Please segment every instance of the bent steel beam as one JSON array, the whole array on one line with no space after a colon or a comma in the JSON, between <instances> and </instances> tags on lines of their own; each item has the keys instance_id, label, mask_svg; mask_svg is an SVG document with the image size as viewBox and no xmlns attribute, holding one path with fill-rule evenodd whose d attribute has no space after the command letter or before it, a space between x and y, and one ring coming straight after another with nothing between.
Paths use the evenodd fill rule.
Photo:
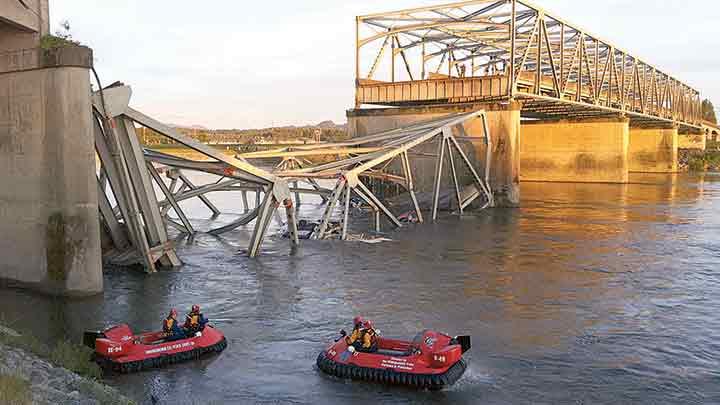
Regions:
<instances>
[{"instance_id":1,"label":"bent steel beam","mask_svg":"<svg viewBox=\"0 0 720 405\"><path fill-rule=\"evenodd\" d=\"M169 265L180 265L179 260L167 239L167 231L163 218L169 205L176 212L182 223L178 224L166 218L167 223L185 232L194 233L194 228L180 207L178 202L190 198L199 198L216 216L221 212L204 196L209 192L228 189L240 183L252 186L258 198L262 189L265 193L265 203L256 203L256 210L231 224L213 231L219 234L256 220L255 228L248 250L249 256L255 257L258 253L273 214L281 202L291 201L291 195L286 180L242 160L229 156L210 146L203 144L128 106L132 91L126 86L117 86L99 91L93 98L97 111L103 111L103 118L112 130L113 140L117 136L118 152L110 152L101 134L95 136L99 143L98 152L107 169L102 170L109 176L112 191L119 203L119 209L125 218L141 257L148 257L145 264L148 271L154 271L154 261L158 259ZM153 151L143 150L135 131L136 124L146 127L208 157L211 161L193 161ZM229 181L197 187L182 174L172 180L169 188L154 166L152 162L178 169L198 170L229 178ZM158 202L153 186L153 179L165 197L165 201ZM288 225L289 229L296 229L295 215L288 215ZM184 183L179 191L174 191L178 180ZM247 211L246 188L242 192ZM113 210L105 210L104 215L115 214ZM291 239L291 243L296 244L296 236ZM137 208L132 204L137 198Z\"/></svg>"}]
</instances>

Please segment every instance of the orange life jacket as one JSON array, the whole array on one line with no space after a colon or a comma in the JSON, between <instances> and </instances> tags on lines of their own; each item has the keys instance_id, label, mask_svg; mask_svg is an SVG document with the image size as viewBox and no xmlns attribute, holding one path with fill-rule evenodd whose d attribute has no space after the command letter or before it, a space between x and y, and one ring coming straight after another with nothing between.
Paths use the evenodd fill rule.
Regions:
<instances>
[{"instance_id":1,"label":"orange life jacket","mask_svg":"<svg viewBox=\"0 0 720 405\"><path fill-rule=\"evenodd\" d=\"M355 343L357 341L361 339L362 333L362 329L360 328L354 328L352 334L348 337L346 339L347 344L351 345Z\"/></svg>"},{"instance_id":2,"label":"orange life jacket","mask_svg":"<svg viewBox=\"0 0 720 405\"><path fill-rule=\"evenodd\" d=\"M200 314L198 313L188 313L186 319L186 327L197 327L199 326Z\"/></svg>"},{"instance_id":3,"label":"orange life jacket","mask_svg":"<svg viewBox=\"0 0 720 405\"><path fill-rule=\"evenodd\" d=\"M363 329L361 333L362 333L361 341L362 341L364 350L365 349L369 349L375 345L376 343L377 336L374 330L375 329Z\"/></svg>"},{"instance_id":4,"label":"orange life jacket","mask_svg":"<svg viewBox=\"0 0 720 405\"><path fill-rule=\"evenodd\" d=\"M163 326L163 330L164 332L169 334L173 332L173 328L175 324L176 320L171 317L169 317L164 320Z\"/></svg>"}]
</instances>

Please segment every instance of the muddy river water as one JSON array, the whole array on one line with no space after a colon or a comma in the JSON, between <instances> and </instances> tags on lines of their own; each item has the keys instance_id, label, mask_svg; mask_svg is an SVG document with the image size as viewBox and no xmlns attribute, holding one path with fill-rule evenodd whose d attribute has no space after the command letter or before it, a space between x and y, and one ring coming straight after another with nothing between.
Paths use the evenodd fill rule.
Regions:
<instances>
[{"instance_id":1,"label":"muddy river water","mask_svg":"<svg viewBox=\"0 0 720 405\"><path fill-rule=\"evenodd\" d=\"M112 376L106 381L141 403L180 404L234 403L357 404L475 404L720 403L720 175L701 176L635 175L629 185L523 183L523 209L498 209L460 218L447 215L435 224L412 226L387 234L394 241L373 245L355 242L307 241L293 252L285 240L271 236L260 259L250 261L242 253L250 232L243 229L220 238L203 234L179 244L178 250L186 265L179 270L149 276L125 271L106 274L104 296L64 302L14 290L0 290L0 311L5 322L30 330L46 341L68 336L80 340L81 331L127 321L135 330L157 329L170 306L184 310L196 302L229 339L229 347L221 356L128 376ZM472 336L474 346L467 356L469 367L463 379L445 392L425 392L336 380L319 373L314 363L317 355L357 313L373 319L384 335L410 338L423 327ZM201 230L238 216L225 213L212 224L204 207L189 202L188 213ZM219 194L212 197L223 211L238 211L237 196ZM307 203L302 210L320 210L319 206Z\"/></svg>"}]
</instances>

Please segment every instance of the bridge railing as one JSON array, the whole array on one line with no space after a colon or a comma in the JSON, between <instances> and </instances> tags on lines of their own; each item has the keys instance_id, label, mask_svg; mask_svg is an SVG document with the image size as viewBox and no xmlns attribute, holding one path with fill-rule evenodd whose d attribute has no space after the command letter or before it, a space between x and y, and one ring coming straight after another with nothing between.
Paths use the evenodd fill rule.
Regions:
<instances>
[{"instance_id":1,"label":"bridge railing","mask_svg":"<svg viewBox=\"0 0 720 405\"><path fill-rule=\"evenodd\" d=\"M356 104L385 104L394 105L441 102L481 101L500 97L550 99L638 114L698 126L701 120L700 93L672 76L593 34L548 13L543 9L525 0L476 0L357 17L356 69L357 85Z\"/></svg>"}]
</instances>

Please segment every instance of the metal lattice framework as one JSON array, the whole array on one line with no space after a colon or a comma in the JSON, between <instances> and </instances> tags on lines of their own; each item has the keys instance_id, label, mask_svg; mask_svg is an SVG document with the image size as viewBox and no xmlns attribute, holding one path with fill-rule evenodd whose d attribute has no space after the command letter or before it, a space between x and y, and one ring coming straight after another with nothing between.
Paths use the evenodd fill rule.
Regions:
<instances>
[{"instance_id":1,"label":"metal lattice framework","mask_svg":"<svg viewBox=\"0 0 720 405\"><path fill-rule=\"evenodd\" d=\"M481 201L480 210L492 206L494 198L489 184L491 141L485 111L453 114L408 126L342 142L298 146L232 156L195 140L129 106L132 91L130 87L118 84L97 92L93 95L94 133L96 150L100 164L97 176L97 185L100 215L112 247L105 256L107 262L119 265L141 264L148 272L156 271L157 266L174 267L181 264L168 233L168 227L176 228L183 236L198 232L179 203L197 198L217 217L221 212L207 197L214 192L236 192L241 196L237 205L243 207L243 213L238 219L206 232L215 235L224 234L255 222L247 251L250 258L258 255L273 217L286 229L291 245L299 245L297 210L301 203L300 194L319 195L326 207L313 236L317 239L333 237L333 231L329 229L334 214L340 210L340 239L348 239L351 199L355 194L374 212L375 232L380 233L381 216L385 216L390 224L401 227L401 219L365 182L371 178L403 186L410 198L416 218L423 223L421 206L416 195L411 160L422 146L437 147L431 209L432 220L437 220L440 207L441 180L448 177L452 180L453 199L459 215L475 201ZM136 131L137 126L148 128L194 151L201 156L200 160L193 160L142 147ZM475 167L459 141L484 140L486 154L484 172ZM214 175L208 184L194 184L182 171L202 172ZM467 135L465 127L470 120L482 120L482 133ZM337 159L326 163L313 163L305 158L337 155ZM262 159L280 159L274 170L262 169ZM336 185L331 189L321 187L318 180L333 181ZM286 221L276 212L281 205L285 207ZM469 174L469 184L463 184L462 170ZM254 207L248 200L248 193L255 195ZM450 166L449 176L443 176L443 169ZM301 182L312 187L300 187ZM168 214L173 211L177 220Z\"/></svg>"},{"instance_id":2,"label":"metal lattice framework","mask_svg":"<svg viewBox=\"0 0 720 405\"><path fill-rule=\"evenodd\" d=\"M101 164L97 181L100 216L118 254L106 260L116 264L141 264L149 272L154 272L158 263L164 267L177 267L181 263L169 238L166 225L176 227L184 234L194 234L195 230L178 202L197 197L217 216L220 211L204 196L210 192L231 187L242 192L246 214L239 220L210 233L221 233L255 221L254 228L247 253L252 258L258 255L269 225L276 211L281 205L285 206L291 244L298 245L296 221L290 191L285 181L275 175L241 160L226 155L213 147L203 144L152 118L130 107L131 89L126 86L116 86L96 92L93 97L94 131L96 150ZM136 125L149 128L201 154L204 159L200 161L184 159L143 148L136 134ZM225 181L198 187L178 171L169 172L170 186L160 175L158 168L179 168L215 174ZM247 191L255 192L256 200L255 208L248 212ZM167 214L171 208L182 223L174 222ZM166 199L158 202L155 186ZM117 203L113 208L110 197ZM176 189L180 181L182 186Z\"/></svg>"},{"instance_id":3,"label":"metal lattice framework","mask_svg":"<svg viewBox=\"0 0 720 405\"><path fill-rule=\"evenodd\" d=\"M414 152L423 145L437 145L433 186L430 213L433 221L437 220L439 208L444 165L450 167L449 173L458 214L462 215L465 209L478 199L483 202L479 209L484 209L494 205L494 197L489 184L490 169L491 137L488 130L486 113L482 111L452 114L396 129L353 139L346 142L288 147L273 150L243 154L238 157L251 162L255 159L278 158L283 160L272 174L295 185L296 203L300 204L299 193L329 191L319 188L316 179L335 180L335 187L327 193L326 206L314 238L321 239L327 237L327 228L337 207L342 213L340 222L341 239L347 239L348 233L350 202L353 194L360 198L372 209L375 219L375 231L380 232L380 216L384 215L390 224L400 227L401 221L388 206L381 201L365 183L372 178L398 184L406 190L419 222L424 222L422 211L415 192L415 184L411 161ZM486 148L485 166L482 170L475 167L457 140L482 139ZM308 162L305 168L300 160L308 156L343 156L329 163L314 165ZM464 126L469 120L481 119L483 132L469 137ZM470 185L463 184L458 171L464 167L469 173ZM297 188L298 181L313 185L314 190ZM394 162L400 167L396 171L391 168Z\"/></svg>"},{"instance_id":4,"label":"metal lattice framework","mask_svg":"<svg viewBox=\"0 0 720 405\"><path fill-rule=\"evenodd\" d=\"M357 17L357 82L356 105L373 104L398 106L489 101L515 99L523 102L523 116L535 118L579 118L624 114L637 124L651 125L672 123L692 129L700 128L701 104L699 92L670 75L608 42L524 0L476 0Z\"/></svg>"}]
</instances>

